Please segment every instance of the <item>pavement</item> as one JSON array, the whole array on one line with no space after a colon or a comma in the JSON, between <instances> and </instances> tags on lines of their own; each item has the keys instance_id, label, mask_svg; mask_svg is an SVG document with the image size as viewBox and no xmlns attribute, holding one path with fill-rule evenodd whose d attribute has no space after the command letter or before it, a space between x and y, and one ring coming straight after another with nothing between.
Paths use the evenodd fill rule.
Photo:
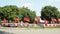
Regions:
<instances>
[{"instance_id":1,"label":"pavement","mask_svg":"<svg viewBox=\"0 0 60 34\"><path fill-rule=\"evenodd\" d=\"M60 34L60 29L27 29L21 28L23 29L17 28L8 28L6 29L0 29L0 34Z\"/></svg>"},{"instance_id":2,"label":"pavement","mask_svg":"<svg viewBox=\"0 0 60 34\"><path fill-rule=\"evenodd\" d=\"M3 31L0 31L0 34L14 34L12 33L7 32Z\"/></svg>"}]
</instances>

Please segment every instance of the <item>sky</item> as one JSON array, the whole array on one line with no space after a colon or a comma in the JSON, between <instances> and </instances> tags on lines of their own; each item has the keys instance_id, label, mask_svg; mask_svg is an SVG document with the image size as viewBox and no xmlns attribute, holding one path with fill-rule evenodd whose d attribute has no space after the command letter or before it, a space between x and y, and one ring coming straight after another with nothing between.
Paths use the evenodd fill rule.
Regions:
<instances>
[{"instance_id":1,"label":"sky","mask_svg":"<svg viewBox=\"0 0 60 34\"><path fill-rule=\"evenodd\" d=\"M35 11L37 16L41 16L41 11L42 7L46 6L50 6L48 5L53 6L54 6L58 8L59 12L60 10L60 0L0 0L0 6L3 6L1 7L8 5L15 5L19 7L23 7L23 6L27 7L32 10Z\"/></svg>"}]
</instances>

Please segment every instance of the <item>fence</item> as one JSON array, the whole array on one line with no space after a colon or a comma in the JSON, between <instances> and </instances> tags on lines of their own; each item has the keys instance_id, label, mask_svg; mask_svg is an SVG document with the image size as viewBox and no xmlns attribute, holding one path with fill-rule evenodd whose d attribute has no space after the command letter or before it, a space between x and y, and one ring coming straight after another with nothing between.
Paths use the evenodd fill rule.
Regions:
<instances>
[{"instance_id":1,"label":"fence","mask_svg":"<svg viewBox=\"0 0 60 34\"><path fill-rule=\"evenodd\" d=\"M60 24L47 24L47 26L44 24L25 24L27 23L21 24L15 23L13 24L7 23L5 24L0 24L0 26L9 27L43 27L41 28L52 26L56 26L54 27L60 26Z\"/></svg>"}]
</instances>

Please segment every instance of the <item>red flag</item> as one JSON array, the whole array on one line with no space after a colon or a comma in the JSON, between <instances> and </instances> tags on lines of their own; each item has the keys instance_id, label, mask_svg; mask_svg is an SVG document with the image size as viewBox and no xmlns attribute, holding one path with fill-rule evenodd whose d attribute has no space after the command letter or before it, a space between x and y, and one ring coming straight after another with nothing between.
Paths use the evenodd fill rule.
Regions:
<instances>
[{"instance_id":1,"label":"red flag","mask_svg":"<svg viewBox=\"0 0 60 34\"><path fill-rule=\"evenodd\" d=\"M48 23L48 22L44 17L44 23L46 27Z\"/></svg>"},{"instance_id":2,"label":"red flag","mask_svg":"<svg viewBox=\"0 0 60 34\"><path fill-rule=\"evenodd\" d=\"M58 18L58 22L60 22L60 18Z\"/></svg>"},{"instance_id":3,"label":"red flag","mask_svg":"<svg viewBox=\"0 0 60 34\"><path fill-rule=\"evenodd\" d=\"M4 17L4 24L6 24L6 19Z\"/></svg>"},{"instance_id":4,"label":"red flag","mask_svg":"<svg viewBox=\"0 0 60 34\"><path fill-rule=\"evenodd\" d=\"M54 18L52 18L52 22L55 22L58 21Z\"/></svg>"},{"instance_id":5,"label":"red flag","mask_svg":"<svg viewBox=\"0 0 60 34\"><path fill-rule=\"evenodd\" d=\"M16 19L19 23L19 18L17 18Z\"/></svg>"},{"instance_id":6,"label":"red flag","mask_svg":"<svg viewBox=\"0 0 60 34\"><path fill-rule=\"evenodd\" d=\"M20 19L18 18L14 18L15 22L17 22L18 20L18 23Z\"/></svg>"},{"instance_id":7,"label":"red flag","mask_svg":"<svg viewBox=\"0 0 60 34\"><path fill-rule=\"evenodd\" d=\"M24 17L24 21L30 22L30 18L28 18Z\"/></svg>"},{"instance_id":8,"label":"red flag","mask_svg":"<svg viewBox=\"0 0 60 34\"><path fill-rule=\"evenodd\" d=\"M36 17L35 18L34 20L37 22L40 22L40 18Z\"/></svg>"}]
</instances>

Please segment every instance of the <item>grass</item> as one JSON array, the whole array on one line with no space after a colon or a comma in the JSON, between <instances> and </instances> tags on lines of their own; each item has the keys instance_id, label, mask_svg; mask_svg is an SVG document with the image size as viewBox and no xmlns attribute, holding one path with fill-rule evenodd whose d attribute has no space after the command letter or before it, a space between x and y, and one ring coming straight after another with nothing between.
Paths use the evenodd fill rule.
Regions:
<instances>
[{"instance_id":1,"label":"grass","mask_svg":"<svg viewBox=\"0 0 60 34\"><path fill-rule=\"evenodd\" d=\"M48 27L44 27L47 28L60 28L60 26L46 26Z\"/></svg>"},{"instance_id":2,"label":"grass","mask_svg":"<svg viewBox=\"0 0 60 34\"><path fill-rule=\"evenodd\" d=\"M18 26L20 27L4 27L0 26L0 29L4 29L13 28L26 28L33 29L31 28L36 29L42 29L43 27L39 26L37 27L33 26L27 27L26 26L22 27ZM44 28L50 28L48 29L55 28L60 28L60 26L48 26L44 27Z\"/></svg>"}]
</instances>

